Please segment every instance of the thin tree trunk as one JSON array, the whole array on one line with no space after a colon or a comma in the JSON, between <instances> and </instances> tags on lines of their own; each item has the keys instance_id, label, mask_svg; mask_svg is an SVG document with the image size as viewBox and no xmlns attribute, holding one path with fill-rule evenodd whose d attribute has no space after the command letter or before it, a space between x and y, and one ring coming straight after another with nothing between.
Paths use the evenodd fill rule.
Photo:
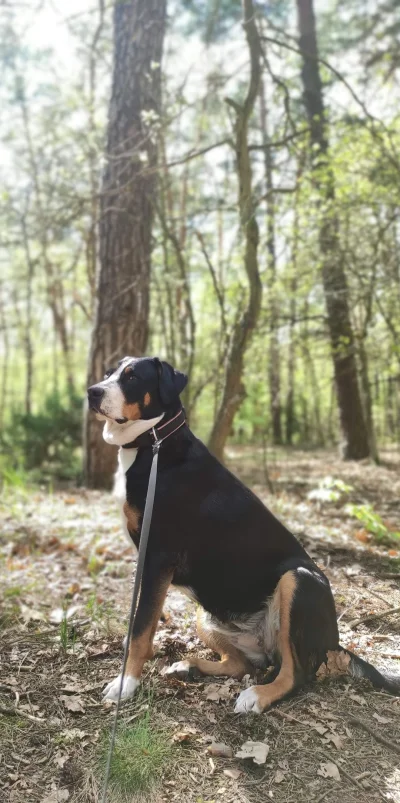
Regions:
<instances>
[{"instance_id":1,"label":"thin tree trunk","mask_svg":"<svg viewBox=\"0 0 400 803\"><path fill-rule=\"evenodd\" d=\"M372 401L369 378L368 357L364 338L360 338L358 345L358 351L360 366L360 372L362 393L364 405L365 420L368 432L370 451L371 456L375 463L379 464L379 458L373 416Z\"/></svg>"},{"instance_id":2,"label":"thin tree trunk","mask_svg":"<svg viewBox=\"0 0 400 803\"><path fill-rule=\"evenodd\" d=\"M282 441L281 410L281 384L280 349L278 335L278 311L277 298L275 230L275 201L273 181L273 168L271 148L268 147L269 136L268 129L268 109L266 101L264 81L260 79L260 121L264 150L264 158L266 197L267 238L267 258L269 305L269 345L268 374L270 398L270 408L272 439L274 445L280 445Z\"/></svg>"},{"instance_id":3,"label":"thin tree trunk","mask_svg":"<svg viewBox=\"0 0 400 803\"><path fill-rule=\"evenodd\" d=\"M242 380L244 356L258 320L261 305L262 287L259 273L257 253L259 234L252 194L252 176L248 143L248 123L259 91L260 71L260 45L254 17L254 8L252 0L243 0L243 21L250 55L251 67L250 80L246 100L242 106L230 99L226 100L234 110L236 117L235 125L237 169L239 189L239 206L240 222L244 236L244 264L249 287L249 298L244 312L233 329L230 351L228 355L223 396L212 430L209 443L211 451L222 461L226 441L231 431L234 417L242 402L245 394Z\"/></svg>"},{"instance_id":4,"label":"thin tree trunk","mask_svg":"<svg viewBox=\"0 0 400 803\"><path fill-rule=\"evenodd\" d=\"M33 366L33 348L32 335L33 329L32 306L32 286L33 282L35 265L31 253L25 218L22 218L21 222L24 246L27 265L26 282L26 318L24 326L25 355L26 359L26 379L25 402L25 411L27 415L31 415L32 409Z\"/></svg>"},{"instance_id":5,"label":"thin tree trunk","mask_svg":"<svg viewBox=\"0 0 400 803\"><path fill-rule=\"evenodd\" d=\"M321 80L319 68L313 0L296 0L298 9L299 41L303 64L301 75L304 92L304 99L310 126L310 143L315 183L319 190L321 202L320 217L320 247L323 285L324 289L337 395L343 439L342 454L347 459L360 459L369 455L370 451L357 377L354 338L350 318L347 282L340 252L339 223L335 208L335 198L334 177L329 162L329 151Z\"/></svg>"},{"instance_id":6,"label":"thin tree trunk","mask_svg":"<svg viewBox=\"0 0 400 803\"><path fill-rule=\"evenodd\" d=\"M159 116L161 86L160 71L165 23L165 0L121 0L115 4L113 15L114 33L114 54L113 75L107 135L106 165L103 177L99 233L100 253L100 267L96 289L96 315L88 367L88 385L99 380L107 367L114 364L125 354L140 355L145 351L148 331L151 237L155 194L156 158L155 130L150 123ZM87 414L85 425L85 477L88 487L110 488L117 455L102 439L102 427L92 414ZM147 164L143 165L142 154L146 154Z\"/></svg>"},{"instance_id":7,"label":"thin tree trunk","mask_svg":"<svg viewBox=\"0 0 400 803\"><path fill-rule=\"evenodd\" d=\"M4 422L5 411L7 407L8 395L8 376L10 360L10 342L2 290L1 284L0 286L0 331L2 335L3 344L2 355L1 389L0 394L0 427L2 427Z\"/></svg>"}]
</instances>

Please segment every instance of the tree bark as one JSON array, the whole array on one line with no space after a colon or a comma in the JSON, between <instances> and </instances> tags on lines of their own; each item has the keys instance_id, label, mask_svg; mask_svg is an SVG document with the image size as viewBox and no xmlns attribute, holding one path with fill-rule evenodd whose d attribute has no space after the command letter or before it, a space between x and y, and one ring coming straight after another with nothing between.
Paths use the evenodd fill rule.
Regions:
<instances>
[{"instance_id":1,"label":"tree bark","mask_svg":"<svg viewBox=\"0 0 400 803\"><path fill-rule=\"evenodd\" d=\"M264 81L260 80L260 119L263 142L265 146L264 151L265 184L266 192L267 244L267 257L269 304L269 349L268 372L270 399L270 408L272 439L274 445L282 445L281 406L281 381L280 358L280 347L278 335L278 315L276 269L275 224L275 200L273 180L273 171L272 152L268 144L269 137L268 130L268 109L266 101Z\"/></svg>"},{"instance_id":2,"label":"tree bark","mask_svg":"<svg viewBox=\"0 0 400 803\"><path fill-rule=\"evenodd\" d=\"M231 431L234 417L242 402L245 394L242 383L243 365L246 350L257 323L261 305L262 287L259 273L257 252L259 235L252 192L252 176L248 143L248 123L259 91L260 73L260 43L254 17L254 9L252 0L243 0L243 20L250 56L251 65L250 80L246 100L242 106L229 98L226 102L233 108L236 116L235 125L235 139L239 193L239 206L240 222L244 237L244 264L249 287L249 297L244 313L235 324L232 335L230 349L227 360L223 397L219 407L209 441L209 447L218 459L222 460L226 441Z\"/></svg>"},{"instance_id":3,"label":"tree bark","mask_svg":"<svg viewBox=\"0 0 400 803\"><path fill-rule=\"evenodd\" d=\"M343 437L342 454L345 459L362 459L370 454L368 434L364 418L358 381L354 339L349 309L347 280L341 260L338 217L335 211L335 192L333 172L329 164L329 149L318 56L313 0L297 0L299 40L303 64L301 74L304 93L304 99L310 126L310 144L315 184L319 190L321 202L319 235L323 285L325 298L341 427Z\"/></svg>"},{"instance_id":4,"label":"tree bark","mask_svg":"<svg viewBox=\"0 0 400 803\"><path fill-rule=\"evenodd\" d=\"M156 138L160 107L161 81L160 65L164 39L166 0L120 0L114 6L114 52L113 75L107 134L106 165L103 177L99 227L100 267L96 285L96 313L88 367L88 386L102 378L105 369L126 354L141 355L145 350L148 332L149 292L151 241L156 175ZM89 487L110 488L117 455L102 439L102 426L88 413L85 423L85 480Z\"/></svg>"}]
</instances>

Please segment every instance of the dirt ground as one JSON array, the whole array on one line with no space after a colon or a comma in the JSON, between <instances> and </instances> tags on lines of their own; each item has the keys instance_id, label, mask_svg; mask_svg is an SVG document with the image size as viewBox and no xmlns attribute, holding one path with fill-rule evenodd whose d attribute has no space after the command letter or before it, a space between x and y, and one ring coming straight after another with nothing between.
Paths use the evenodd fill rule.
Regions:
<instances>
[{"instance_id":1,"label":"dirt ground","mask_svg":"<svg viewBox=\"0 0 400 803\"><path fill-rule=\"evenodd\" d=\"M104 737L112 722L113 705L101 703L101 689L119 672L130 597L133 556L121 529L115 502L110 495L76 489L51 493L43 489L11 488L0 500L0 801L50 803L100 800L101 782L100 758ZM172 757L159 785L146 800L191 803L253 803L270 800L277 803L379 801L400 802L400 699L374 690L367 684L343 677L314 683L262 716L233 714L234 700L239 690L251 682L206 678L191 683L161 676L162 667L194 651L211 656L196 639L193 604L173 590L166 601L171 620L160 625L156 638L157 656L146 668L142 693L122 706L121 721L129 726L149 706L150 721L173 745ZM382 465L341 463L333 452L277 452L269 454L266 466L261 451L253 448L231 448L228 457L230 466L292 530L330 578L336 602L342 643L376 665L400 673L400 552L396 545L376 543L347 511L345 502L371 503L391 529L400 529L400 453L386 452ZM338 502L308 497L328 475L352 487ZM248 739L267 745L267 758L261 765L234 755ZM214 755L213 743L224 743L226 756Z\"/></svg>"}]
</instances>

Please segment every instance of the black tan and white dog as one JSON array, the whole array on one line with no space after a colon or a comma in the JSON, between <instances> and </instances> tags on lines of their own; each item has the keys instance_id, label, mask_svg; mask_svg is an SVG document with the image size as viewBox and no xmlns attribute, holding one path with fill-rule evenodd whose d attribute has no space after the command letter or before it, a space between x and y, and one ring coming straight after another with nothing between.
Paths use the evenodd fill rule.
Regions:
<instances>
[{"instance_id":1,"label":"black tan and white dog","mask_svg":"<svg viewBox=\"0 0 400 803\"><path fill-rule=\"evenodd\" d=\"M340 646L334 602L328 579L312 560L291 532L262 504L260 500L220 463L194 435L187 425L179 396L187 382L186 376L158 358L124 358L103 380L88 390L89 406L106 420L103 436L107 442L120 447L117 488L122 497L127 530L134 543L138 546L152 458L153 428L163 442L160 450L156 494L139 604L135 621L122 693L123 699L132 696L139 684L144 662L153 655L152 642L170 583L183 590L198 603L198 634L207 646L220 655L219 662L193 657L173 664L165 673L187 676L193 669L207 675L241 677L257 668L275 667L266 684L252 686L241 692L236 702L235 712L261 712L313 677L320 666L329 659L354 676L367 678L377 687L400 695L400 678L382 673L366 662ZM118 677L105 688L105 699L116 700L119 687Z\"/></svg>"}]
</instances>

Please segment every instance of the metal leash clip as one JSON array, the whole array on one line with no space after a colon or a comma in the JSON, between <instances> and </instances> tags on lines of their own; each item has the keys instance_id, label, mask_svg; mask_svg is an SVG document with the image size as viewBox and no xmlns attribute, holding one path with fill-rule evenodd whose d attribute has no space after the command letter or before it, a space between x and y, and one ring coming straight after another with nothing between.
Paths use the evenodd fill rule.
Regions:
<instances>
[{"instance_id":1,"label":"metal leash clip","mask_svg":"<svg viewBox=\"0 0 400 803\"><path fill-rule=\"evenodd\" d=\"M158 439L156 432L155 427L152 428L152 432L154 439L154 443L152 446L152 450L154 456L159 451L162 441L161 439Z\"/></svg>"}]
</instances>

